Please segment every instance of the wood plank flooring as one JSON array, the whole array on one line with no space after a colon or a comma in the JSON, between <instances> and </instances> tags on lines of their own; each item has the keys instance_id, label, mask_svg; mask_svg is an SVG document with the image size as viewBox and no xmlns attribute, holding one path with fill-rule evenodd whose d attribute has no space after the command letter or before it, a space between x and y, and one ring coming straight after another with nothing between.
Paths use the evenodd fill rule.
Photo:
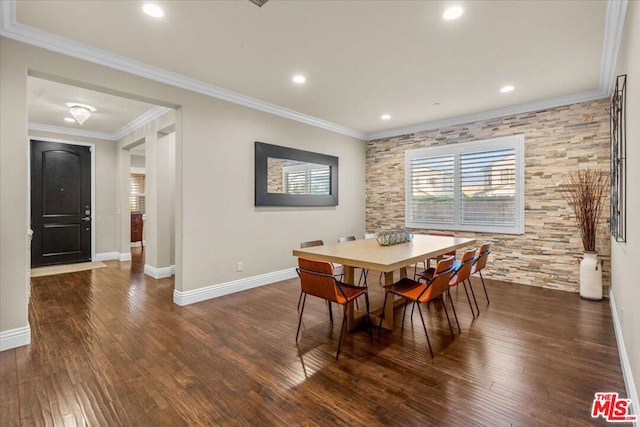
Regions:
<instances>
[{"instance_id":1,"label":"wood plank flooring","mask_svg":"<svg viewBox=\"0 0 640 427\"><path fill-rule=\"evenodd\" d=\"M144 276L139 251L132 263L108 262L108 268L33 279L30 312L33 344L0 353L0 426L79 425L105 426L268 425L342 426L364 425L539 426L605 425L605 421L591 419L590 410L595 391L611 391L626 395L619 362L608 301L590 302L565 292L487 281L491 303L487 304L479 282L474 282L481 315L473 320L463 290L453 292L462 332L452 339L442 309L435 303L424 309L435 358L430 358L418 312L403 327L384 332L372 341L364 329L347 335L339 362L334 359L340 325L340 310L334 310L336 324L330 329L326 304L309 296L299 343L295 342L299 280L286 281L184 307L172 304L173 283L171 279L154 280ZM382 298L376 274L371 274L370 292L374 304Z\"/></svg>"}]
</instances>

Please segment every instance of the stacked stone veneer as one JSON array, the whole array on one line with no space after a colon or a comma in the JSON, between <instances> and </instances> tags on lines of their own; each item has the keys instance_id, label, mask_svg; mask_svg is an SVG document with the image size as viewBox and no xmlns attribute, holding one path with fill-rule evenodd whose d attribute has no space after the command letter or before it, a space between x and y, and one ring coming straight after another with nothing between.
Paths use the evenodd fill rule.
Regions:
<instances>
[{"instance_id":1,"label":"stacked stone veneer","mask_svg":"<svg viewBox=\"0 0 640 427\"><path fill-rule=\"evenodd\" d=\"M525 135L525 235L519 235L455 232L456 236L475 237L479 242L492 241L495 259L487 268L485 277L517 283L579 292L579 264L583 250L579 232L570 209L565 201L556 189L564 173L572 169L589 167L606 170L610 169L608 98L551 109L508 116L367 142L366 159L366 216L367 232L381 232L405 228L405 151L423 147L444 145L518 134ZM603 282L606 296L610 282L609 202L607 198L597 241L597 249L603 262ZM424 229L411 229L416 233L429 233Z\"/></svg>"}]
</instances>

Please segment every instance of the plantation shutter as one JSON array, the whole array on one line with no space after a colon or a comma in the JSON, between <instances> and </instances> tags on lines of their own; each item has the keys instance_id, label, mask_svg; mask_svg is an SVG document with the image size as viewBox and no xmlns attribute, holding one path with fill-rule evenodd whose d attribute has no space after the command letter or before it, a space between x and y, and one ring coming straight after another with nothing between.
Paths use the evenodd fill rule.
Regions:
<instances>
[{"instance_id":1,"label":"plantation shutter","mask_svg":"<svg viewBox=\"0 0 640 427\"><path fill-rule=\"evenodd\" d=\"M408 205L408 215L413 223L434 224L453 224L455 212L454 199L454 155L411 159L409 165L410 170L411 194Z\"/></svg>"},{"instance_id":2,"label":"plantation shutter","mask_svg":"<svg viewBox=\"0 0 640 427\"><path fill-rule=\"evenodd\" d=\"M145 174L130 174L130 212L136 212L145 213Z\"/></svg>"},{"instance_id":3,"label":"plantation shutter","mask_svg":"<svg viewBox=\"0 0 640 427\"><path fill-rule=\"evenodd\" d=\"M459 157L459 174L460 180L459 205L459 224L475 225L480 224L499 224L505 226L514 226L517 219L515 184L516 171L515 148L509 148L486 151L481 151L461 153Z\"/></svg>"}]
</instances>

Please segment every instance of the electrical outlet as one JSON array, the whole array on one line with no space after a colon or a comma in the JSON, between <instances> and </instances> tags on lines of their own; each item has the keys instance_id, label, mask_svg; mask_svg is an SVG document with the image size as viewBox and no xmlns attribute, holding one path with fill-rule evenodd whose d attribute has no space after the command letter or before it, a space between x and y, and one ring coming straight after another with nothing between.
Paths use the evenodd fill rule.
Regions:
<instances>
[{"instance_id":1,"label":"electrical outlet","mask_svg":"<svg viewBox=\"0 0 640 427\"><path fill-rule=\"evenodd\" d=\"M242 272L243 270L243 264L242 262L238 262L237 265L237 272Z\"/></svg>"}]
</instances>

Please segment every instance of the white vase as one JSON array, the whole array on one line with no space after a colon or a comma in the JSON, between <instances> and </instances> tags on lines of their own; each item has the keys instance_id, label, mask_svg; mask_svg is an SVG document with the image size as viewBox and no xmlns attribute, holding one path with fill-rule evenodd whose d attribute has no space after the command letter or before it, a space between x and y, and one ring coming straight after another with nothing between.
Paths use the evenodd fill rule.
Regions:
<instances>
[{"instance_id":1,"label":"white vase","mask_svg":"<svg viewBox=\"0 0 640 427\"><path fill-rule=\"evenodd\" d=\"M580 264L580 296L585 299L596 300L600 300L603 298L602 283L602 268L596 252L584 252L582 260Z\"/></svg>"}]
</instances>

